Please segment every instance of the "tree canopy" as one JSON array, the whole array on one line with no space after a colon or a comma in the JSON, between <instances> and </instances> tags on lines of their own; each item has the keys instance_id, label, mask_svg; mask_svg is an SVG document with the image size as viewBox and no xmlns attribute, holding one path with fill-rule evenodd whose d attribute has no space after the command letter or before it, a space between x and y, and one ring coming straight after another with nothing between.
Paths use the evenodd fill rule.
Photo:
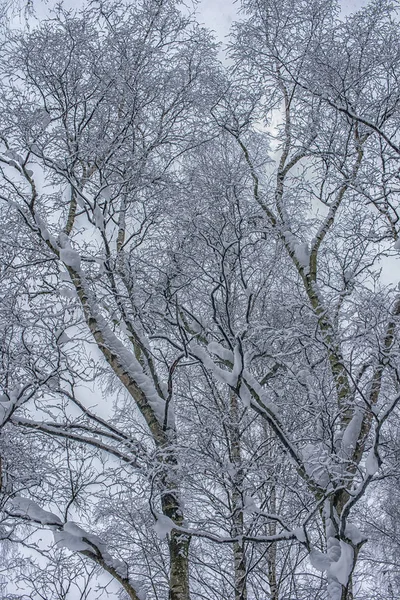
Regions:
<instances>
[{"instance_id":1,"label":"tree canopy","mask_svg":"<svg viewBox=\"0 0 400 600\"><path fill-rule=\"evenodd\" d=\"M399 251L400 64L398 2L375 0L344 19L335 0L242 0L240 18L232 27L225 66L218 60L218 46L211 32L199 25L191 11L174 0L104 1L71 10L57 4L49 17L22 31L5 26L0 54L0 329L1 351L0 376L1 540L4 599L60 599L130 598L134 600L388 600L399 595L398 436L400 390L398 257Z\"/></svg>"}]
</instances>

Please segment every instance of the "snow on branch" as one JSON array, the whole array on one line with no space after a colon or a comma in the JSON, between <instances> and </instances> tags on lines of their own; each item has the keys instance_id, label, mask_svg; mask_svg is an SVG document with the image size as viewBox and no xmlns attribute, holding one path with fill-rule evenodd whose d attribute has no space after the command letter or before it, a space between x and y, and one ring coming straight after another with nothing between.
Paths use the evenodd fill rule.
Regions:
<instances>
[{"instance_id":1,"label":"snow on branch","mask_svg":"<svg viewBox=\"0 0 400 600\"><path fill-rule=\"evenodd\" d=\"M116 447L110 445L94 437L88 437L72 431L62 424L56 423L47 423L21 418L14 417L11 422L15 425L42 432L53 436L66 438L83 444L95 447L106 452L111 455L115 456L124 462L136 468L140 468L138 463L136 454L129 455L120 450Z\"/></svg>"},{"instance_id":2,"label":"snow on branch","mask_svg":"<svg viewBox=\"0 0 400 600\"><path fill-rule=\"evenodd\" d=\"M27 402L33 395L35 390L30 390L29 392L30 385L23 386L16 386L9 394L0 394L0 428L8 422L17 408L18 408Z\"/></svg>"},{"instance_id":3,"label":"snow on branch","mask_svg":"<svg viewBox=\"0 0 400 600\"><path fill-rule=\"evenodd\" d=\"M42 509L37 503L30 499L19 496L15 496L8 501L9 504L12 510L11 516L21 517L42 525L51 526L61 526L62 522L58 516L48 511Z\"/></svg>"},{"instance_id":4,"label":"snow on branch","mask_svg":"<svg viewBox=\"0 0 400 600\"><path fill-rule=\"evenodd\" d=\"M16 496L8 501L11 510L6 512L9 516L26 520L52 529L56 546L85 555L95 561L116 579L124 588L132 600L145 600L145 594L142 586L130 580L127 565L124 561L112 557L104 543L99 536L88 532L72 521L62 522L60 518L52 512L44 510L32 499Z\"/></svg>"},{"instance_id":5,"label":"snow on branch","mask_svg":"<svg viewBox=\"0 0 400 600\"><path fill-rule=\"evenodd\" d=\"M298 468L299 474L310 483L312 487L321 491L320 485L306 470L302 457L290 440L289 436L285 430L280 418L278 408L273 402L269 400L263 388L253 376L236 357L238 353L236 351L230 355L234 360L233 364L226 360L227 352L218 344L214 344L208 345L208 350L211 351L220 358L224 356L227 369L223 369L217 365L200 345L192 340L189 347L192 355L204 365L204 367L212 373L216 380L231 387L238 395L246 407L250 406L268 421L285 449L293 459ZM230 366L231 370L227 370Z\"/></svg>"}]
</instances>

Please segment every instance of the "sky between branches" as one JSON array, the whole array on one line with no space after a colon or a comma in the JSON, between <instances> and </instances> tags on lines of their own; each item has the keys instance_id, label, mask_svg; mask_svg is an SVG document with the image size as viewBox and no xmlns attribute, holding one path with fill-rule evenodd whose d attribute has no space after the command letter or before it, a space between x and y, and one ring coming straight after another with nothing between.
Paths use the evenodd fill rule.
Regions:
<instances>
[{"instance_id":1,"label":"sky between branches","mask_svg":"<svg viewBox=\"0 0 400 600\"><path fill-rule=\"evenodd\" d=\"M239 13L240 0L199 0L197 10L199 17L199 21L215 32L218 40L223 43L228 35L231 24L240 16ZM367 0L340 0L343 16L351 13L367 4ZM55 4L52 0L43 1L39 0L33 4L35 14L38 19L45 17L49 10L49 8ZM65 0L64 5L68 7L74 7L78 8L82 6L81 0Z\"/></svg>"}]
</instances>

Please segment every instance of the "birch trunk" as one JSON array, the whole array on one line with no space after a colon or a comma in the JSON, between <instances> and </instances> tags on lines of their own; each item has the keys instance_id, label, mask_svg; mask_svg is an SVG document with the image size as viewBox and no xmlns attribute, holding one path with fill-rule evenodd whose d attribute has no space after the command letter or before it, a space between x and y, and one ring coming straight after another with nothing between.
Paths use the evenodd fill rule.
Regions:
<instances>
[{"instance_id":1,"label":"birch trunk","mask_svg":"<svg viewBox=\"0 0 400 600\"><path fill-rule=\"evenodd\" d=\"M169 544L170 565L169 582L169 600L190 600L189 581L189 563L188 558L190 538L174 530L173 530L170 537Z\"/></svg>"},{"instance_id":2,"label":"birch trunk","mask_svg":"<svg viewBox=\"0 0 400 600\"><path fill-rule=\"evenodd\" d=\"M183 525L183 513L179 497L179 482L176 477L177 458L174 452L173 444L176 434L176 427L174 421L169 421L168 427L164 427L157 416L154 409L145 392L132 374L127 371L117 351L121 343L111 331L96 304L85 287L85 282L81 274L72 268L67 267L81 303L86 322L97 345L112 369L136 403L146 422L156 447L162 449L160 461L163 474L160 481L161 487L161 501L163 514L168 517L179 527ZM190 600L189 585L189 567L188 554L190 537L172 529L168 540L170 565L169 570L169 600ZM153 380L155 392L159 392L160 400L165 400L157 375L151 362L147 376ZM138 347L134 346L134 353L139 361ZM121 352L127 351L124 347Z\"/></svg>"},{"instance_id":3,"label":"birch trunk","mask_svg":"<svg viewBox=\"0 0 400 600\"><path fill-rule=\"evenodd\" d=\"M270 589L270 600L279 600L279 595L276 560L277 554L277 547L276 543L272 543L268 549L267 555L268 573L268 581ZM277 514L277 498L276 491L275 474L271 472L270 499L268 509L270 513ZM273 433L267 422L263 421L263 427L265 439L267 441L273 442ZM268 525L268 535L275 536L277 533L276 521L271 521ZM274 446L271 443L267 452L267 456L273 459L273 450Z\"/></svg>"},{"instance_id":4,"label":"birch trunk","mask_svg":"<svg viewBox=\"0 0 400 600\"><path fill-rule=\"evenodd\" d=\"M276 543L272 543L269 548L267 556L268 566L268 577L270 589L270 596L271 600L279 600L278 591L277 575L276 562L276 556L277 552ZM274 481L271 488L270 511L276 515L276 487ZM277 534L276 526L276 522L274 521L269 524L268 529L268 534L272 536Z\"/></svg>"},{"instance_id":5,"label":"birch trunk","mask_svg":"<svg viewBox=\"0 0 400 600\"><path fill-rule=\"evenodd\" d=\"M172 530L168 538L169 554L169 600L190 600L189 577L189 553L190 537L176 530ZM178 526L182 526L184 522L183 513L179 497L179 493L178 486L168 478L167 472L167 481L164 486L175 492L168 492L162 495L162 508L163 514L169 518Z\"/></svg>"},{"instance_id":6,"label":"birch trunk","mask_svg":"<svg viewBox=\"0 0 400 600\"><path fill-rule=\"evenodd\" d=\"M233 537L240 539L244 533L243 504L242 491L244 476L242 460L239 415L239 407L237 395L231 392L230 401L230 414L231 418L230 427L231 459L235 467L235 475L233 483L232 500L232 506L233 520L232 533ZM247 600L247 569L245 549L243 541L238 541L233 543L234 567L234 578L235 600Z\"/></svg>"}]
</instances>

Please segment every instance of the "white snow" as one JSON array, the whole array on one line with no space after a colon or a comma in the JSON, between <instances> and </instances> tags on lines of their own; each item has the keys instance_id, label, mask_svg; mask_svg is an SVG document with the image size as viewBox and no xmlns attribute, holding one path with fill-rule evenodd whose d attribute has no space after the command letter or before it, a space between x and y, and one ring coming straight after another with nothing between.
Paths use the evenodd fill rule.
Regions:
<instances>
[{"instance_id":1,"label":"white snow","mask_svg":"<svg viewBox=\"0 0 400 600\"><path fill-rule=\"evenodd\" d=\"M23 386L19 386L17 385L10 391L8 395L4 394L0 395L0 428L10 415L12 411L22 405L26 401L26 397L23 393Z\"/></svg>"},{"instance_id":2,"label":"white snow","mask_svg":"<svg viewBox=\"0 0 400 600\"><path fill-rule=\"evenodd\" d=\"M256 504L254 498L248 495L245 495L243 499L243 512L247 514L258 513L259 509Z\"/></svg>"},{"instance_id":3,"label":"white snow","mask_svg":"<svg viewBox=\"0 0 400 600\"><path fill-rule=\"evenodd\" d=\"M48 511L43 510L37 503L30 499L19 496L17 496L9 500L13 513L20 516L24 516L43 525L57 525L62 523L58 516Z\"/></svg>"},{"instance_id":4,"label":"white snow","mask_svg":"<svg viewBox=\"0 0 400 600\"><path fill-rule=\"evenodd\" d=\"M118 559L113 559L107 550L103 541L96 535L88 532L71 520L64 524L62 529L54 532L55 543L60 547L64 547L72 551L77 551L88 550L92 552L99 551L103 559L109 567L113 568L123 577L127 577L127 568L124 562Z\"/></svg>"},{"instance_id":5,"label":"white snow","mask_svg":"<svg viewBox=\"0 0 400 600\"><path fill-rule=\"evenodd\" d=\"M107 347L111 352L115 354L120 365L143 393L148 403L152 409L159 423L163 423L165 414L165 399L159 395L153 382L149 376L145 374L142 366L131 351L126 348L125 346L112 331L96 305L91 299L90 293L88 293L88 301L90 304L91 313L95 319ZM168 421L173 420L174 416L173 407L171 404L168 413Z\"/></svg>"},{"instance_id":6,"label":"white snow","mask_svg":"<svg viewBox=\"0 0 400 600\"><path fill-rule=\"evenodd\" d=\"M220 344L216 342L210 342L207 347L208 352L209 352L216 355L217 356L222 360L229 362L233 364L234 362L234 355L231 350L229 350L225 348Z\"/></svg>"},{"instance_id":7,"label":"white snow","mask_svg":"<svg viewBox=\"0 0 400 600\"><path fill-rule=\"evenodd\" d=\"M77 272L80 272L81 264L81 259L78 253L72 248L70 240L68 236L64 233L60 233L59 238L59 256L61 261L67 266L73 269Z\"/></svg>"},{"instance_id":8,"label":"white snow","mask_svg":"<svg viewBox=\"0 0 400 600\"><path fill-rule=\"evenodd\" d=\"M61 329L62 330L57 330L55 333L56 340L58 345L62 345L70 341L70 339L68 335Z\"/></svg>"},{"instance_id":9,"label":"white snow","mask_svg":"<svg viewBox=\"0 0 400 600\"><path fill-rule=\"evenodd\" d=\"M147 593L144 587L141 582L131 580L131 584L134 586L136 593L137 597L141 600L146 600L147 596Z\"/></svg>"},{"instance_id":10,"label":"white snow","mask_svg":"<svg viewBox=\"0 0 400 600\"><path fill-rule=\"evenodd\" d=\"M233 387L237 386L237 378L229 371L223 369L216 365L203 348L199 346L196 342L192 341L190 344L190 349L193 354L198 358L207 369L211 371L216 379L221 382Z\"/></svg>"},{"instance_id":11,"label":"white snow","mask_svg":"<svg viewBox=\"0 0 400 600\"><path fill-rule=\"evenodd\" d=\"M57 244L55 240L51 235L49 231L45 222L39 215L35 214L35 221L37 225L39 228L42 239L46 241L50 241L50 242L55 248Z\"/></svg>"},{"instance_id":12,"label":"white snow","mask_svg":"<svg viewBox=\"0 0 400 600\"><path fill-rule=\"evenodd\" d=\"M365 466L366 470L366 474L372 476L379 470L379 466L378 459L375 453L375 449L373 448L372 448L369 453L367 457Z\"/></svg>"},{"instance_id":13,"label":"white snow","mask_svg":"<svg viewBox=\"0 0 400 600\"><path fill-rule=\"evenodd\" d=\"M47 379L47 385L49 389L55 390L59 389L60 385L60 382L57 376L52 376Z\"/></svg>"},{"instance_id":14,"label":"white snow","mask_svg":"<svg viewBox=\"0 0 400 600\"><path fill-rule=\"evenodd\" d=\"M89 534L74 522L73 521L69 521L64 524L63 529L66 532L72 535L80 537L89 537Z\"/></svg>"},{"instance_id":15,"label":"white snow","mask_svg":"<svg viewBox=\"0 0 400 600\"><path fill-rule=\"evenodd\" d=\"M354 525L350 523L349 522L346 526L345 530L345 534L348 539L351 540L352 543L356 545L360 543L361 543L361 541L365 540L365 537L358 528Z\"/></svg>"},{"instance_id":16,"label":"white snow","mask_svg":"<svg viewBox=\"0 0 400 600\"><path fill-rule=\"evenodd\" d=\"M297 377L298 381L302 384L306 385L309 381L311 377L311 375L308 370L304 369L303 369L299 371L298 370Z\"/></svg>"},{"instance_id":17,"label":"white snow","mask_svg":"<svg viewBox=\"0 0 400 600\"><path fill-rule=\"evenodd\" d=\"M66 271L61 271L60 274L60 281L65 282L70 282L71 280L68 272Z\"/></svg>"},{"instance_id":18,"label":"white snow","mask_svg":"<svg viewBox=\"0 0 400 600\"><path fill-rule=\"evenodd\" d=\"M400 238L399 236L394 245L394 247L396 250L400 250Z\"/></svg>"},{"instance_id":19,"label":"white snow","mask_svg":"<svg viewBox=\"0 0 400 600\"><path fill-rule=\"evenodd\" d=\"M23 157L16 152L15 150L10 149L5 152L4 153L5 156L12 159L12 161L9 161L9 165L10 164L15 161L16 165L23 165L24 161Z\"/></svg>"},{"instance_id":20,"label":"white snow","mask_svg":"<svg viewBox=\"0 0 400 600\"><path fill-rule=\"evenodd\" d=\"M327 542L327 554L331 562L336 562L340 559L341 551L340 543L338 539L332 535L328 537ZM330 523L330 525L328 529L327 530L327 535L329 535L328 530L332 528L332 523Z\"/></svg>"},{"instance_id":21,"label":"white snow","mask_svg":"<svg viewBox=\"0 0 400 600\"><path fill-rule=\"evenodd\" d=\"M159 538L160 539L164 539L168 535L169 535L172 530L175 526L174 522L168 517L162 514L157 514L157 518L156 522L153 527L154 530Z\"/></svg>"},{"instance_id":22,"label":"white snow","mask_svg":"<svg viewBox=\"0 0 400 600\"><path fill-rule=\"evenodd\" d=\"M241 375L244 367L243 362L243 360L241 352L239 343L237 343L234 348L234 363L232 372L232 376L235 381L236 381L235 386L237 386L239 378Z\"/></svg>"},{"instance_id":23,"label":"white snow","mask_svg":"<svg viewBox=\"0 0 400 600\"><path fill-rule=\"evenodd\" d=\"M60 258L65 265L75 270L73 271L79 272L81 267L81 260L79 255L76 251L71 248L61 248L59 252Z\"/></svg>"},{"instance_id":24,"label":"white snow","mask_svg":"<svg viewBox=\"0 0 400 600\"><path fill-rule=\"evenodd\" d=\"M310 562L314 569L322 572L327 570L330 566L330 561L328 556L317 549L313 549L309 554L309 558Z\"/></svg>"},{"instance_id":25,"label":"white snow","mask_svg":"<svg viewBox=\"0 0 400 600\"><path fill-rule=\"evenodd\" d=\"M127 566L125 562L119 559L113 558L109 553L103 541L96 535L88 532L72 521L68 521L58 530L53 532L56 545L59 547L65 548L73 552L85 551L89 551L94 554L100 553L101 557L109 568L115 570L120 577L127 579L129 575ZM145 600L146 596L145 590L140 582L130 580L130 584L134 587L138 597L141 600Z\"/></svg>"},{"instance_id":26,"label":"white snow","mask_svg":"<svg viewBox=\"0 0 400 600\"><path fill-rule=\"evenodd\" d=\"M106 186L101 190L100 195L107 201L109 201L111 198L112 194L112 190L110 186Z\"/></svg>"},{"instance_id":27,"label":"white snow","mask_svg":"<svg viewBox=\"0 0 400 600\"><path fill-rule=\"evenodd\" d=\"M96 227L101 231L104 231L104 220L103 213L101 209L97 204L93 212Z\"/></svg>"},{"instance_id":28,"label":"white snow","mask_svg":"<svg viewBox=\"0 0 400 600\"><path fill-rule=\"evenodd\" d=\"M77 295L76 292L75 288L71 288L66 286L63 286L59 288L58 292L61 297L67 298L69 299L76 298Z\"/></svg>"},{"instance_id":29,"label":"white snow","mask_svg":"<svg viewBox=\"0 0 400 600\"><path fill-rule=\"evenodd\" d=\"M328 464L329 457L325 447L321 444L307 444L302 450L302 456L306 472L319 486L326 487L329 483L329 473Z\"/></svg>"},{"instance_id":30,"label":"white snow","mask_svg":"<svg viewBox=\"0 0 400 600\"><path fill-rule=\"evenodd\" d=\"M337 579L338 582L345 586L347 585L353 566L354 558L354 552L352 547L344 541L340 540L340 556L338 560L331 563L329 570L328 575L333 576Z\"/></svg>"},{"instance_id":31,"label":"white snow","mask_svg":"<svg viewBox=\"0 0 400 600\"><path fill-rule=\"evenodd\" d=\"M242 375L243 380L254 390L259 397L261 401L269 412L274 414L275 416L279 417L279 412L278 408L274 402L269 399L265 391L259 383L247 369L244 369Z\"/></svg>"},{"instance_id":32,"label":"white snow","mask_svg":"<svg viewBox=\"0 0 400 600\"><path fill-rule=\"evenodd\" d=\"M293 532L299 542L304 543L306 542L306 536L305 532L304 527L298 527L293 530Z\"/></svg>"},{"instance_id":33,"label":"white snow","mask_svg":"<svg viewBox=\"0 0 400 600\"><path fill-rule=\"evenodd\" d=\"M342 598L342 588L341 584L337 581L336 580L332 580L328 582L327 590L328 588L328 596L329 600L341 600Z\"/></svg>"},{"instance_id":34,"label":"white snow","mask_svg":"<svg viewBox=\"0 0 400 600\"><path fill-rule=\"evenodd\" d=\"M126 578L128 577L128 569L126 563L118 559L112 559L110 556L109 559L106 561L109 566L115 569L120 576ZM104 554L103 552L103 556L104 558ZM136 591L137 593L137 588Z\"/></svg>"},{"instance_id":35,"label":"white snow","mask_svg":"<svg viewBox=\"0 0 400 600\"><path fill-rule=\"evenodd\" d=\"M307 268L309 267L310 255L310 251L307 243L298 243L294 245L293 250L296 258L299 263L303 268Z\"/></svg>"},{"instance_id":36,"label":"white snow","mask_svg":"<svg viewBox=\"0 0 400 600\"><path fill-rule=\"evenodd\" d=\"M315 569L322 572L327 570L327 578L331 581L346 586L353 568L354 554L353 548L344 541L333 538L329 538L328 543L328 553L326 554L314 548L310 553L309 558L311 564Z\"/></svg>"},{"instance_id":37,"label":"white snow","mask_svg":"<svg viewBox=\"0 0 400 600\"><path fill-rule=\"evenodd\" d=\"M109 564L109 555L105 548L105 545L97 535L91 534L86 531L74 522L68 521L63 526L62 530L55 532L54 535L57 545L61 547L65 547L73 551L89 550L94 551L93 545L100 551L107 564Z\"/></svg>"},{"instance_id":38,"label":"white snow","mask_svg":"<svg viewBox=\"0 0 400 600\"><path fill-rule=\"evenodd\" d=\"M51 122L51 118L50 114L46 111L44 109L43 114L41 121L41 124L43 129L46 129Z\"/></svg>"},{"instance_id":39,"label":"white snow","mask_svg":"<svg viewBox=\"0 0 400 600\"><path fill-rule=\"evenodd\" d=\"M241 400L243 403L244 407L249 408L251 404L252 398L251 393L247 386L243 382L239 390L239 396Z\"/></svg>"},{"instance_id":40,"label":"white snow","mask_svg":"<svg viewBox=\"0 0 400 600\"><path fill-rule=\"evenodd\" d=\"M63 530L58 531L54 531L54 539L57 546L61 548L65 548L73 552L77 552L82 551L89 550L93 552L94 548L85 542L84 542L81 536L77 536Z\"/></svg>"},{"instance_id":41,"label":"white snow","mask_svg":"<svg viewBox=\"0 0 400 600\"><path fill-rule=\"evenodd\" d=\"M340 456L345 459L349 459L352 455L356 446L357 441L359 437L362 425L363 416L363 412L360 408L356 408L353 416L343 433L343 436L341 442Z\"/></svg>"},{"instance_id":42,"label":"white snow","mask_svg":"<svg viewBox=\"0 0 400 600\"><path fill-rule=\"evenodd\" d=\"M309 268L310 255L310 251L308 243L304 242L299 242L295 235L289 230L283 232L286 243L293 252L296 259L300 265L306 270Z\"/></svg>"},{"instance_id":43,"label":"white snow","mask_svg":"<svg viewBox=\"0 0 400 600\"><path fill-rule=\"evenodd\" d=\"M346 269L343 274L343 276L346 282L349 282L353 280L354 278L354 271L351 269Z\"/></svg>"},{"instance_id":44,"label":"white snow","mask_svg":"<svg viewBox=\"0 0 400 600\"><path fill-rule=\"evenodd\" d=\"M0 399L0 427L1 427L8 417L13 406L13 404L5 397L7 396L1 396Z\"/></svg>"}]
</instances>

